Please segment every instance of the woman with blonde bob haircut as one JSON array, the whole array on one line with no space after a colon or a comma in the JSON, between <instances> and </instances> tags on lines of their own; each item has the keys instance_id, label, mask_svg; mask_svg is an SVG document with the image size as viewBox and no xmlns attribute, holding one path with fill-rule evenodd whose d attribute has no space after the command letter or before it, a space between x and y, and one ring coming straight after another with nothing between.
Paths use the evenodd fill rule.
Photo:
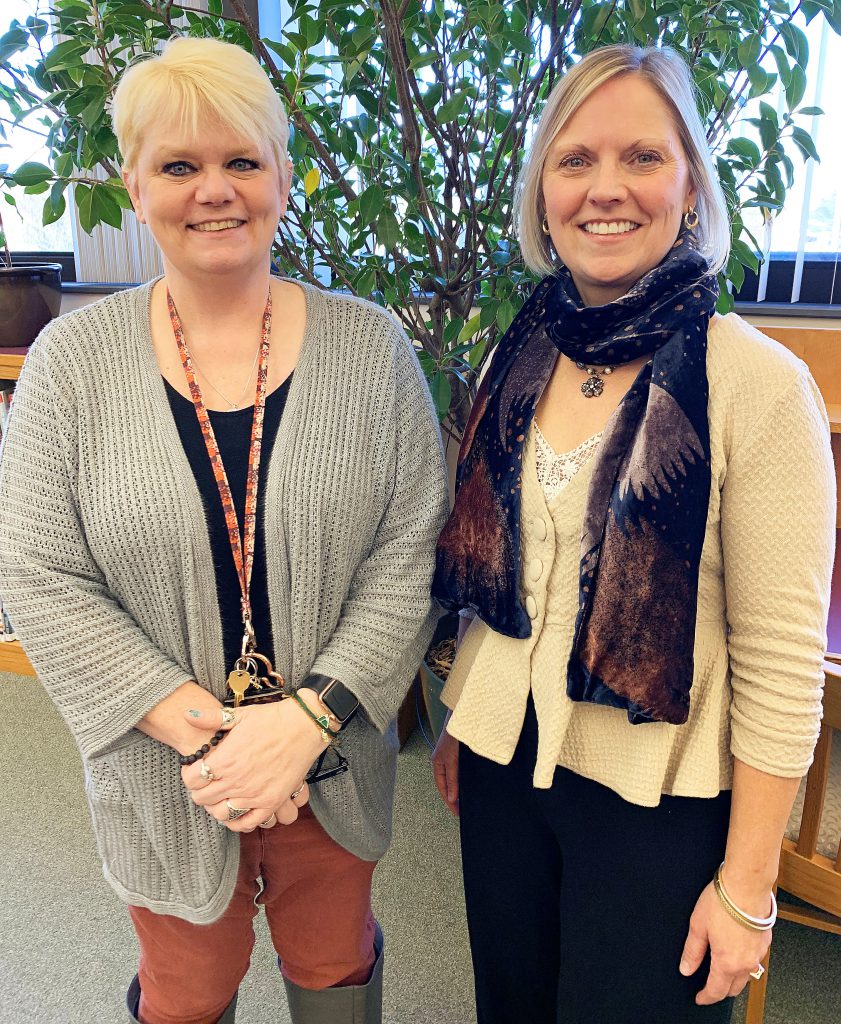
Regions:
<instances>
[{"instance_id":1,"label":"woman with blonde bob haircut","mask_svg":"<svg viewBox=\"0 0 841 1024\"><path fill-rule=\"evenodd\" d=\"M527 264L545 275L501 341L477 395L460 452L456 504L439 541L433 594L463 618L458 653L442 698L452 710L433 758L438 791L460 821L467 910L480 1024L694 1024L730 1021L733 997L761 975L776 913L772 891L783 832L800 779L810 764L821 716L822 665L834 534L834 488L827 419L819 393L804 364L733 314L716 316L716 271L726 264L729 236L726 208L707 148L688 68L674 51L617 45L591 52L565 74L549 98L520 180L517 198L521 247Z\"/></svg>"},{"instance_id":2,"label":"woman with blonde bob haircut","mask_svg":"<svg viewBox=\"0 0 841 1024\"><path fill-rule=\"evenodd\" d=\"M270 275L270 250L290 192L286 115L267 77L250 53L217 40L177 39L127 70L114 96L114 123L124 160L124 178L138 219L149 227L163 256L164 276L57 319L35 341L21 375L0 469L0 588L32 663L77 740L85 768L88 799L106 878L128 907L140 944L140 966L128 994L129 1019L147 1024L231 1024L254 942L253 918L264 905L294 1024L380 1024L384 939L371 911L371 876L389 841L397 746L393 720L434 627L430 588L435 540L446 516L447 487L436 415L411 344L387 312L366 302Z\"/></svg>"}]
</instances>

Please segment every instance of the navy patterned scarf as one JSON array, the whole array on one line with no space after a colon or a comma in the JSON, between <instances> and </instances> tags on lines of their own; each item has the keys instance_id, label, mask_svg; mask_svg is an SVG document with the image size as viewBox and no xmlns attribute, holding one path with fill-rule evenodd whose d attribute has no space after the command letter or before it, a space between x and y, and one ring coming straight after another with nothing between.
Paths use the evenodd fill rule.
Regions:
<instances>
[{"instance_id":1,"label":"navy patterned scarf","mask_svg":"<svg viewBox=\"0 0 841 1024\"><path fill-rule=\"evenodd\" d=\"M531 636L531 624L520 597L520 520L522 461L525 441L540 398L560 353L590 365L614 365L651 355L604 430L589 489L582 536L578 611L566 682L569 698L626 709L630 723L661 721L679 725L687 720L692 677L699 566L706 526L711 482L705 336L719 289L690 232L684 229L667 256L624 296L604 306L584 307L567 270L544 279L530 296L501 341L474 403L460 452L455 506L438 542L433 594L449 610L472 608L494 630L517 639Z\"/></svg>"}]
</instances>

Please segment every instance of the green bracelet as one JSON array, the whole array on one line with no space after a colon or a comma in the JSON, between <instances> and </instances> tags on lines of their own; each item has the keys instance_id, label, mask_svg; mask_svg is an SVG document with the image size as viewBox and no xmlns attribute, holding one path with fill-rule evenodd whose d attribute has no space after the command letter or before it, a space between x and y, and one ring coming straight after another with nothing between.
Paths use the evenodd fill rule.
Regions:
<instances>
[{"instance_id":1,"label":"green bracelet","mask_svg":"<svg viewBox=\"0 0 841 1024\"><path fill-rule=\"evenodd\" d=\"M313 722L317 725L321 732L322 740L326 744L338 738L338 732L334 731L329 728L329 718L327 714L320 716L315 714L297 692L293 692L291 696Z\"/></svg>"}]
</instances>

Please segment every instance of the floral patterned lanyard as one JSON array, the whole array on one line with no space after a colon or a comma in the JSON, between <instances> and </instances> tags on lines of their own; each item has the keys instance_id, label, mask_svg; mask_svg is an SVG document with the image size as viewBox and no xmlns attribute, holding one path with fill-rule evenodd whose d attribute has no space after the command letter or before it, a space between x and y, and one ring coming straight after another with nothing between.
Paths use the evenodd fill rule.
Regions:
<instances>
[{"instance_id":1,"label":"floral patterned lanyard","mask_svg":"<svg viewBox=\"0 0 841 1024\"><path fill-rule=\"evenodd\" d=\"M272 318L272 298L270 290L263 314L254 406L248 463L243 535L240 531L230 486L210 419L194 369L179 316L168 288L167 301L172 326L188 385L219 492L241 590L241 605L244 630L241 655L227 681L235 697L234 704L241 703L248 686L263 683L272 689L282 681L273 670L267 657L257 654L250 599L250 586L253 564L260 457L265 404ZM255 659L262 662L273 682L260 676Z\"/></svg>"}]
</instances>

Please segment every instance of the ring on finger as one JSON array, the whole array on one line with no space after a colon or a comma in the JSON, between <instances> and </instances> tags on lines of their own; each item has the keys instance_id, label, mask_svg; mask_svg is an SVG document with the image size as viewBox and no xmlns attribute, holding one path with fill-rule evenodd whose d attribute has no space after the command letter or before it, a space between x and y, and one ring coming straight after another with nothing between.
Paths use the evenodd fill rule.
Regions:
<instances>
[{"instance_id":1,"label":"ring on finger","mask_svg":"<svg viewBox=\"0 0 841 1024\"><path fill-rule=\"evenodd\" d=\"M294 801L301 793L304 787L304 782L290 795L290 799Z\"/></svg>"},{"instance_id":2,"label":"ring on finger","mask_svg":"<svg viewBox=\"0 0 841 1024\"><path fill-rule=\"evenodd\" d=\"M759 981L763 976L765 972L765 968L760 962L754 970L749 972L749 976L754 980Z\"/></svg>"},{"instance_id":3,"label":"ring on finger","mask_svg":"<svg viewBox=\"0 0 841 1024\"><path fill-rule=\"evenodd\" d=\"M200 768L200 776L203 781L214 781L216 777L212 769L206 761L202 760Z\"/></svg>"},{"instance_id":4,"label":"ring on finger","mask_svg":"<svg viewBox=\"0 0 841 1024\"><path fill-rule=\"evenodd\" d=\"M237 819L250 812L251 808L239 808L232 805L230 801L226 801L227 810L228 810L227 820L232 821Z\"/></svg>"},{"instance_id":5,"label":"ring on finger","mask_svg":"<svg viewBox=\"0 0 841 1024\"><path fill-rule=\"evenodd\" d=\"M224 727L232 727L236 725L238 721L238 716L236 710L222 706L221 711L221 725Z\"/></svg>"},{"instance_id":6,"label":"ring on finger","mask_svg":"<svg viewBox=\"0 0 841 1024\"><path fill-rule=\"evenodd\" d=\"M277 823L277 818L273 812L265 821L259 823L260 827L265 828L269 828L273 827Z\"/></svg>"}]
</instances>

